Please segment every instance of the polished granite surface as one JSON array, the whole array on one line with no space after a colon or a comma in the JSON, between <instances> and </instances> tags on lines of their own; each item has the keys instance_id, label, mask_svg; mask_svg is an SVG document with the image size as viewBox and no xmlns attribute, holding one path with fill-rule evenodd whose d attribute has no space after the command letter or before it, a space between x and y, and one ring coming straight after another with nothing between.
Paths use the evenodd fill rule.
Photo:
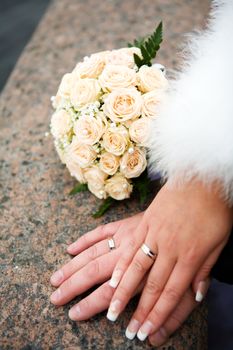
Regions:
<instances>
[{"instance_id":1,"label":"polished granite surface","mask_svg":"<svg viewBox=\"0 0 233 350\"><path fill-rule=\"evenodd\" d=\"M43 136L48 129L51 110L50 96L54 94L61 76L66 72L71 70L77 61L87 54L101 50L120 47L135 38L151 32L161 18L164 22L164 43L157 60L168 67L175 68L179 60L178 49L184 38L183 33L203 26L205 16L208 11L208 0L134 0L130 1L118 0L104 0L100 2L93 0L55 0L48 9L33 37L24 51L1 96L0 103L0 237L0 266L1 270L0 281L0 349L115 349L145 349L150 348L149 344L127 341L124 335L124 330L135 303L131 303L127 310L116 324L111 324L103 314L99 315L87 322L74 323L68 319L69 305L58 309L49 303L49 296L52 291L49 281L51 273L59 266L70 259L65 252L67 243L71 242L83 233L101 223L125 217L142 209L136 200L124 203L111 210L104 218L96 220L90 216L98 202L90 193L84 193L72 198L67 195L74 182L57 158L51 139ZM206 320L206 310L203 306L198 308L174 337L162 349L206 350L207 325Z\"/></svg>"}]
</instances>

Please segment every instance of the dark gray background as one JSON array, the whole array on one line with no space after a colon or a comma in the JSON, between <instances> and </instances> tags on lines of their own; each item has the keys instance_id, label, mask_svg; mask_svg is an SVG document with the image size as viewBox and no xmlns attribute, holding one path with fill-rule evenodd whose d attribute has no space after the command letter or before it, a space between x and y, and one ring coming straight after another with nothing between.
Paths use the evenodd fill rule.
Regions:
<instances>
[{"instance_id":1,"label":"dark gray background","mask_svg":"<svg viewBox=\"0 0 233 350\"><path fill-rule=\"evenodd\" d=\"M41 17L49 4L50 0L0 0L0 92L5 84L9 75L13 68L22 50L27 43L36 27Z\"/></svg>"}]
</instances>

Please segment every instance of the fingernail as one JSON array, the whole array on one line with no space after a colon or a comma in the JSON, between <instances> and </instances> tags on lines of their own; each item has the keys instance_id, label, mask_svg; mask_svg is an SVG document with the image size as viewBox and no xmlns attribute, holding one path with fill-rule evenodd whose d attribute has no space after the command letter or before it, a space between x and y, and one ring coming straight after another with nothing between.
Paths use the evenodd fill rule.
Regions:
<instances>
[{"instance_id":1,"label":"fingernail","mask_svg":"<svg viewBox=\"0 0 233 350\"><path fill-rule=\"evenodd\" d=\"M165 343L168 337L168 336L166 331L162 326L154 335L150 337L150 342L152 345L159 346Z\"/></svg>"},{"instance_id":2,"label":"fingernail","mask_svg":"<svg viewBox=\"0 0 233 350\"><path fill-rule=\"evenodd\" d=\"M198 285L198 287L195 298L196 302L202 302L202 301L204 298L207 292L208 288L208 282L206 281L200 281Z\"/></svg>"},{"instance_id":3,"label":"fingernail","mask_svg":"<svg viewBox=\"0 0 233 350\"><path fill-rule=\"evenodd\" d=\"M153 325L150 321L146 321L142 326L137 333L137 336L139 340L144 341L152 330L153 329Z\"/></svg>"},{"instance_id":4,"label":"fingernail","mask_svg":"<svg viewBox=\"0 0 233 350\"><path fill-rule=\"evenodd\" d=\"M74 320L78 320L81 314L81 310L79 305L77 305L73 307L69 310L69 317L70 319L76 321Z\"/></svg>"},{"instance_id":5,"label":"fingernail","mask_svg":"<svg viewBox=\"0 0 233 350\"><path fill-rule=\"evenodd\" d=\"M122 276L122 271L120 270L115 270L113 273L113 274L110 281L109 280L109 284L112 288L116 288L119 283Z\"/></svg>"},{"instance_id":6,"label":"fingernail","mask_svg":"<svg viewBox=\"0 0 233 350\"><path fill-rule=\"evenodd\" d=\"M59 288L54 292L53 292L50 298L51 302L54 303L58 302L60 300L61 294L61 290Z\"/></svg>"},{"instance_id":7,"label":"fingernail","mask_svg":"<svg viewBox=\"0 0 233 350\"><path fill-rule=\"evenodd\" d=\"M68 244L67 250L68 252L72 252L72 250L77 246L75 245L77 244L73 243L69 245Z\"/></svg>"},{"instance_id":8,"label":"fingernail","mask_svg":"<svg viewBox=\"0 0 233 350\"><path fill-rule=\"evenodd\" d=\"M59 270L57 271L51 276L50 281L52 285L60 284L62 281L64 277L62 270Z\"/></svg>"},{"instance_id":9,"label":"fingernail","mask_svg":"<svg viewBox=\"0 0 233 350\"><path fill-rule=\"evenodd\" d=\"M120 300L115 300L115 301L111 303L109 308L108 310L107 317L110 321L115 322L118 317L118 316L120 312L120 307L121 303Z\"/></svg>"},{"instance_id":10,"label":"fingernail","mask_svg":"<svg viewBox=\"0 0 233 350\"><path fill-rule=\"evenodd\" d=\"M140 326L139 320L138 322L136 319L132 319L129 324L126 330L125 334L128 339L133 340L135 337L137 333Z\"/></svg>"}]
</instances>

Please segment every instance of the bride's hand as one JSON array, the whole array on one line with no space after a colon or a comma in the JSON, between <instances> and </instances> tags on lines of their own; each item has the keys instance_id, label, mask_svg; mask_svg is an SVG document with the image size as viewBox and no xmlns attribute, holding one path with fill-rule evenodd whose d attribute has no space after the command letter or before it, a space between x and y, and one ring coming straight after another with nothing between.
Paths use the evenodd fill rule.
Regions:
<instances>
[{"instance_id":1,"label":"bride's hand","mask_svg":"<svg viewBox=\"0 0 233 350\"><path fill-rule=\"evenodd\" d=\"M166 183L148 209L145 211L134 235L134 240L130 240L125 252L118 262L114 270L110 284L117 288L111 301L107 316L113 322L123 310L132 296L133 292L150 269L148 278L137 308L128 326L128 332L134 333L138 332L139 339L143 340L149 335L159 330L180 301L192 282L197 283L205 280L227 241L232 225L232 211L219 196L217 188L211 191L198 182L186 184L182 189L171 190ZM157 255L155 263L140 248L143 242ZM200 290L197 298L201 299Z\"/></svg>"},{"instance_id":2,"label":"bride's hand","mask_svg":"<svg viewBox=\"0 0 233 350\"><path fill-rule=\"evenodd\" d=\"M114 267L122 254L133 239L135 230L141 220L143 212L126 219L114 222L98 227L84 235L68 247L68 253L76 256L52 275L51 280L51 284L55 287L59 287L51 296L51 302L56 305L63 305L70 301L75 297L81 294L96 285L105 282L111 277ZM107 240L112 237L114 238L116 249L110 251ZM112 288L109 286L103 290L109 296L110 292L112 297ZM71 318L74 318L76 305L70 311ZM106 296L102 295L102 301L106 300ZM101 309L101 298L98 305Z\"/></svg>"}]
</instances>

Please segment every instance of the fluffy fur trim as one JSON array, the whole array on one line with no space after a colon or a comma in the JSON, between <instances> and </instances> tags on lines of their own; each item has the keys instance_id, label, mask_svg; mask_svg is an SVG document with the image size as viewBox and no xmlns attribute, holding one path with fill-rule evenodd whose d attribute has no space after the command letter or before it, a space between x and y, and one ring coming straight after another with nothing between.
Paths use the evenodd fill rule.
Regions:
<instances>
[{"instance_id":1,"label":"fluffy fur trim","mask_svg":"<svg viewBox=\"0 0 233 350\"><path fill-rule=\"evenodd\" d=\"M170 88L161 106L159 116L152 122L150 138L150 167L153 173L159 171L164 179L172 183L182 183L196 177L208 184L215 180L220 180L223 185L224 196L233 204L233 38L233 1L218 1L213 2L208 28L203 32L193 36L188 45L189 53L184 60L182 71L171 84Z\"/></svg>"}]
</instances>

